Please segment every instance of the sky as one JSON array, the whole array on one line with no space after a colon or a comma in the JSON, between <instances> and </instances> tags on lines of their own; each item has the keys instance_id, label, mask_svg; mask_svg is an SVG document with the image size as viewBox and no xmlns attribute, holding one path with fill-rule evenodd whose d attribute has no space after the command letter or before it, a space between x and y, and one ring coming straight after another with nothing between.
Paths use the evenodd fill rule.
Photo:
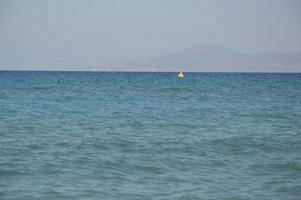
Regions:
<instances>
[{"instance_id":1,"label":"sky","mask_svg":"<svg viewBox=\"0 0 301 200\"><path fill-rule=\"evenodd\" d=\"M301 52L301 0L295 0L148 0L4 0L0 0L0 69L71 69L84 66L96 66L101 63L140 58L151 58L179 51L201 43L210 43L226 46L248 54L264 52Z\"/></svg>"}]
</instances>

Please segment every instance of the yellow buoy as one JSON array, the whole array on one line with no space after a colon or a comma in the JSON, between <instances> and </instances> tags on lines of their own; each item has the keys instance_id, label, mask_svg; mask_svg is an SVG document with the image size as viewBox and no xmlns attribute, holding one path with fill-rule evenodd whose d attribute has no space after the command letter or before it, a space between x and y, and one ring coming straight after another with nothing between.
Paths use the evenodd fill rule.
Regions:
<instances>
[{"instance_id":1,"label":"yellow buoy","mask_svg":"<svg viewBox=\"0 0 301 200\"><path fill-rule=\"evenodd\" d=\"M184 78L184 74L181 72L179 72L177 76L179 76L177 77L181 79Z\"/></svg>"}]
</instances>

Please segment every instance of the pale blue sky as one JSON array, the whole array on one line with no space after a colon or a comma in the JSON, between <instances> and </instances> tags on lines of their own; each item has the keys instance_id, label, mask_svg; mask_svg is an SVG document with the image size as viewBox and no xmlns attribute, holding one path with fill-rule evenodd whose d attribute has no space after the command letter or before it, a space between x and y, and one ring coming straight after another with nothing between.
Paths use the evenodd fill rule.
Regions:
<instances>
[{"instance_id":1,"label":"pale blue sky","mask_svg":"<svg viewBox=\"0 0 301 200\"><path fill-rule=\"evenodd\" d=\"M65 69L81 66L94 66L100 63L137 58L149 58L179 51L199 43L210 43L224 45L245 53L266 52L301 52L301 0L295 0L105 0L0 0L0 69L52 69L56 68Z\"/></svg>"}]
</instances>

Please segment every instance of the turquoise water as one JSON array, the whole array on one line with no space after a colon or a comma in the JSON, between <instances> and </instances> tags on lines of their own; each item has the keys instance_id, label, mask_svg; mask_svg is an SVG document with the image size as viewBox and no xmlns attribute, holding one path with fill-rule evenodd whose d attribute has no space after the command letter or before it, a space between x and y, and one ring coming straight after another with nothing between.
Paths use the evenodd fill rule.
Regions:
<instances>
[{"instance_id":1,"label":"turquoise water","mask_svg":"<svg viewBox=\"0 0 301 200\"><path fill-rule=\"evenodd\" d=\"M0 76L0 200L32 199L54 200L61 199L124 199L128 200L153 199L250 199L297 200L301 199L301 74L260 74L186 73L185 80L178 80L175 73L94 73L72 72L9 72L1 71Z\"/></svg>"}]
</instances>

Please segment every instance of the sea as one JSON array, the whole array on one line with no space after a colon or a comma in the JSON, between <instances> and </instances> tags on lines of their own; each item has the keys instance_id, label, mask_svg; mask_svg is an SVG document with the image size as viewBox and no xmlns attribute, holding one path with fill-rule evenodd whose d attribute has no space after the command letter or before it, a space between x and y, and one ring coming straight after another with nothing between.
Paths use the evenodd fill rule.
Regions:
<instances>
[{"instance_id":1,"label":"sea","mask_svg":"<svg viewBox=\"0 0 301 200\"><path fill-rule=\"evenodd\" d=\"M134 200L192 200L196 199L215 200L301 200L301 74L245 73L185 73L185 79L177 79L177 73L92 72L46 72L24 71L0 71L0 200L7 200Z\"/></svg>"}]
</instances>

